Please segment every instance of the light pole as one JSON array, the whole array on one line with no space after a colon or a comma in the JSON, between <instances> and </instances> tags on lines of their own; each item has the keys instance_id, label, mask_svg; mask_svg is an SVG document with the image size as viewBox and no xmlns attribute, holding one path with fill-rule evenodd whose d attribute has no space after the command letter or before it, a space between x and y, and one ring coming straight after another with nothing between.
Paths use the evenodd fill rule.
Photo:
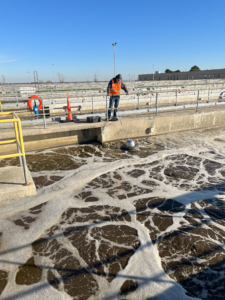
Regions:
<instances>
[{"instance_id":1,"label":"light pole","mask_svg":"<svg viewBox=\"0 0 225 300\"><path fill-rule=\"evenodd\" d=\"M54 82L54 72L53 68L54 64L52 64L52 68L53 80L53 84Z\"/></svg>"},{"instance_id":2,"label":"light pole","mask_svg":"<svg viewBox=\"0 0 225 300\"><path fill-rule=\"evenodd\" d=\"M112 44L114 48L114 77L115 75L115 47L117 43L115 42L116 43Z\"/></svg>"},{"instance_id":3,"label":"light pole","mask_svg":"<svg viewBox=\"0 0 225 300\"><path fill-rule=\"evenodd\" d=\"M154 80L154 64L153 66L153 82Z\"/></svg>"}]
</instances>

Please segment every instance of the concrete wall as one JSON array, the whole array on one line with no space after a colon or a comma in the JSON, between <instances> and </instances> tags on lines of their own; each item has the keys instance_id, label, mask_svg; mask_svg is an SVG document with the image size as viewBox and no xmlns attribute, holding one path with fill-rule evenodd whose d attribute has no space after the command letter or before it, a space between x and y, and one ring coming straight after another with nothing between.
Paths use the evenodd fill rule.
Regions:
<instances>
[{"instance_id":1,"label":"concrete wall","mask_svg":"<svg viewBox=\"0 0 225 300\"><path fill-rule=\"evenodd\" d=\"M25 147L25 151L29 151L41 149L45 149L54 147L70 145L75 144L80 144L88 142L92 142L96 141L101 132L101 127L103 126L101 123L85 124L68 123L64 124L59 123L52 125L48 123L48 129L36 129L31 127L30 129L23 129L23 138ZM0 155L12 154L17 152L16 144L7 144L3 145L0 145ZM1 134L0 141L12 139L14 138L14 129L10 130L6 130L7 132Z\"/></svg>"},{"instance_id":2,"label":"concrete wall","mask_svg":"<svg viewBox=\"0 0 225 300\"><path fill-rule=\"evenodd\" d=\"M156 135L179 131L191 130L205 128L210 128L216 126L225 126L225 110L220 109L208 112L206 112L179 114L164 114L156 117L144 116L140 117L124 118L120 121L116 122L105 122L89 124L87 123L80 124L74 123L69 123L61 124L57 123L53 124L48 124L48 129L38 129L34 130L34 128L23 130L23 133L25 145L25 151L50 148L54 147L98 141L102 143L118 140L132 138L148 137L152 135ZM13 145L8 144L0 146L0 155L13 153L17 153L15 144ZM13 128L11 131L7 131L0 136L0 141L13 138L14 132Z\"/></svg>"},{"instance_id":3,"label":"concrete wall","mask_svg":"<svg viewBox=\"0 0 225 300\"><path fill-rule=\"evenodd\" d=\"M103 143L115 140L125 139L129 138L148 137L152 135L156 135L179 131L199 129L202 128L208 128L216 126L225 126L225 111L215 111L213 112L195 113L183 115L179 115L161 116L149 118L123 119L122 123L122 127L120 122L115 122L107 124L104 131L101 135L100 142Z\"/></svg>"}]
</instances>

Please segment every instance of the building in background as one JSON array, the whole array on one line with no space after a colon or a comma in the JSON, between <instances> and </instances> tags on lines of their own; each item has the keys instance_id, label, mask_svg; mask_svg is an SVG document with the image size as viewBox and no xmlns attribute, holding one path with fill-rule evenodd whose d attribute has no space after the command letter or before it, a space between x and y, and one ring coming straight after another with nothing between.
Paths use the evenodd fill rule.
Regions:
<instances>
[{"instance_id":1,"label":"building in background","mask_svg":"<svg viewBox=\"0 0 225 300\"><path fill-rule=\"evenodd\" d=\"M225 69L211 69L213 70L209 70L182 72L164 73L160 73L160 71L156 71L155 74L144 74L138 75L138 80L141 81L147 81L174 80L190 80L209 79L216 79L225 78Z\"/></svg>"}]
</instances>

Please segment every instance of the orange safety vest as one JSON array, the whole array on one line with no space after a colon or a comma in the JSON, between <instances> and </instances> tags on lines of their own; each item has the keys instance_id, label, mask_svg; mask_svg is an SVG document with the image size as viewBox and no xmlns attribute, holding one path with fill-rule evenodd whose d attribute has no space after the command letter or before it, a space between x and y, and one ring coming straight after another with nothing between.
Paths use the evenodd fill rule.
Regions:
<instances>
[{"instance_id":1,"label":"orange safety vest","mask_svg":"<svg viewBox=\"0 0 225 300\"><path fill-rule=\"evenodd\" d=\"M112 86L110 90L110 94L115 95L120 95L121 83L121 81L117 82L119 83L114 83L112 78Z\"/></svg>"}]
</instances>

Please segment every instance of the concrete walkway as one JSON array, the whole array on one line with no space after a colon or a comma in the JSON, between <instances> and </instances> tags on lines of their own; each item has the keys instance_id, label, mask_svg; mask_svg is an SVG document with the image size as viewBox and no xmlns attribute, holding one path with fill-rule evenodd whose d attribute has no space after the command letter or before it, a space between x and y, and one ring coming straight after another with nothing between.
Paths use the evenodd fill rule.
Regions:
<instances>
[{"instance_id":1,"label":"concrete walkway","mask_svg":"<svg viewBox=\"0 0 225 300\"><path fill-rule=\"evenodd\" d=\"M0 202L6 201L9 200L17 200L23 198L27 196L35 195L36 193L36 188L30 173L28 169L27 171L28 175L28 181L29 185L25 186L24 183L25 183L24 176L23 167L21 166L10 166L8 167L0 168Z\"/></svg>"},{"instance_id":2,"label":"concrete walkway","mask_svg":"<svg viewBox=\"0 0 225 300\"><path fill-rule=\"evenodd\" d=\"M70 123L48 122L45 130L43 124L31 125L23 125L22 129L26 151L29 151L54 147L98 141L102 143L110 141L128 138L136 138L178 131L187 130L218 126L224 126L225 122L225 105L216 105L214 106L206 106L199 108L196 114L196 108L179 109L168 111L161 111L158 107L158 115L154 112L142 114L138 113L132 116L122 115L122 111L117 112L121 118L119 122L108 122L103 121L98 123L87 123L84 121L77 123L72 122ZM14 138L14 128L1 127L0 141L3 140ZM16 153L17 150L15 145L0 145L0 154ZM83 117L79 116L80 120Z\"/></svg>"}]
</instances>

